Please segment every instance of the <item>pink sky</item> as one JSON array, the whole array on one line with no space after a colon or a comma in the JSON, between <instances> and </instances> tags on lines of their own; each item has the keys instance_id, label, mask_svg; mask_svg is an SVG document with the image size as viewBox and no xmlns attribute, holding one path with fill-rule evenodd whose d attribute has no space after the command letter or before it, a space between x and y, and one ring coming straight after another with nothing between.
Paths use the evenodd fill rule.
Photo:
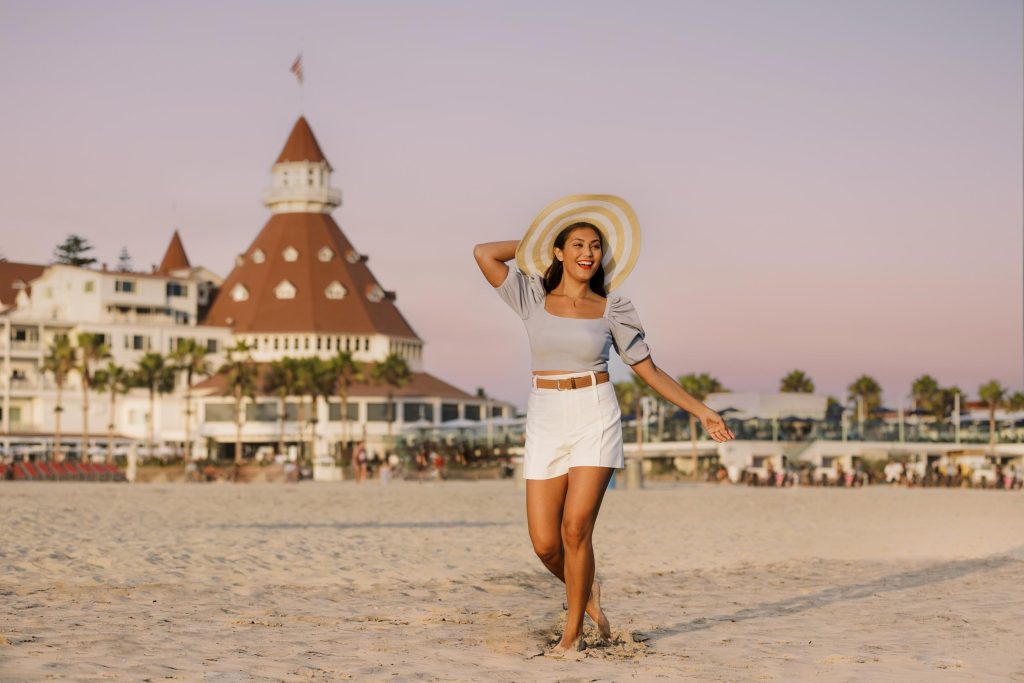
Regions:
<instances>
[{"instance_id":1,"label":"pink sky","mask_svg":"<svg viewBox=\"0 0 1024 683\"><path fill-rule=\"evenodd\" d=\"M234 256L250 243L269 215L259 201L272 164L300 110L306 115L332 165L345 202L334 216L427 344L427 369L456 385L525 404L530 359L523 325L489 289L470 257L474 242L518 238L542 206L565 193L612 192L630 200L642 224L644 246L637 269L621 290L639 307L657 363L672 375L708 370L736 391L774 391L781 376L797 367L811 374L821 392L839 395L863 371L882 382L886 404L895 405L925 371L976 396L978 385L992 378L1022 390L1022 11L1020 2L710 2L4 3L0 6L0 150L1 253L11 260L43 262L70 231L91 238L101 259L113 263L124 245L142 268L158 261L174 227L180 228L190 258L226 276ZM307 78L302 101L288 66L301 49ZM627 376L616 360L614 378Z\"/></svg>"}]
</instances>

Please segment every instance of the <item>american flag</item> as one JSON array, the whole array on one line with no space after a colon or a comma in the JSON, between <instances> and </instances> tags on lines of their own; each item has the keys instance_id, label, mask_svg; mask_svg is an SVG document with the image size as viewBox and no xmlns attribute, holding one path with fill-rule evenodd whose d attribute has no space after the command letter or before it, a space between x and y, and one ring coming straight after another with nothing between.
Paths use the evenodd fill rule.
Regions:
<instances>
[{"instance_id":1,"label":"american flag","mask_svg":"<svg viewBox=\"0 0 1024 683\"><path fill-rule=\"evenodd\" d=\"M291 66L290 71L295 74L300 84L304 83L303 82L303 75L302 58L301 53L295 60Z\"/></svg>"}]
</instances>

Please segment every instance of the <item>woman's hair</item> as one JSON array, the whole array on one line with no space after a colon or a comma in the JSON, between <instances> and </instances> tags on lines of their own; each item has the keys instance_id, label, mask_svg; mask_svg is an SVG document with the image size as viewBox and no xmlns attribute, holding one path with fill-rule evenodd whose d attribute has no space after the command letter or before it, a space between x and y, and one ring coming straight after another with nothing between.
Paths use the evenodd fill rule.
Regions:
<instances>
[{"instance_id":1,"label":"woman's hair","mask_svg":"<svg viewBox=\"0 0 1024 683\"><path fill-rule=\"evenodd\" d=\"M605 241L602 233L593 223L581 221L569 225L560 231L556 237L553 246L562 250L570 234L576 229L585 228L593 230L597 235L600 242L603 257L605 248ZM560 284L563 274L563 263L554 257L544 276L544 285L546 292L551 292ZM599 259L597 268L589 282L590 289L602 297L606 297L605 282L605 276L603 262Z\"/></svg>"}]
</instances>

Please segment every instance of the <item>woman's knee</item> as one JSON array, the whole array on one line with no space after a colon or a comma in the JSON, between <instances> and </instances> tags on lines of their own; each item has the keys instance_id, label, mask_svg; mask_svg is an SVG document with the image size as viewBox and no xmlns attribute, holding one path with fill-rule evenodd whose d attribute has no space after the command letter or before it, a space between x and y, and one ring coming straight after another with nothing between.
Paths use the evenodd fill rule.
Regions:
<instances>
[{"instance_id":1,"label":"woman's knee","mask_svg":"<svg viewBox=\"0 0 1024 683\"><path fill-rule=\"evenodd\" d=\"M536 554L544 563L555 563L560 559L563 553L562 543L560 538L546 538L542 539L533 539L533 547Z\"/></svg>"},{"instance_id":2,"label":"woman's knee","mask_svg":"<svg viewBox=\"0 0 1024 683\"><path fill-rule=\"evenodd\" d=\"M562 541L565 546L577 547L590 542L592 536L593 524L592 520L588 517L565 516L563 520L561 528Z\"/></svg>"}]
</instances>

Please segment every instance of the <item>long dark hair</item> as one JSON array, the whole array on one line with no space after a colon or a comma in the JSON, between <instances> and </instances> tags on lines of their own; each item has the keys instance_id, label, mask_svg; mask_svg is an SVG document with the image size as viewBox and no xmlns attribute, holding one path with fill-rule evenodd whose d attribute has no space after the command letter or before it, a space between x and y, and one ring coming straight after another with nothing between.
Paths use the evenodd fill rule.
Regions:
<instances>
[{"instance_id":1,"label":"long dark hair","mask_svg":"<svg viewBox=\"0 0 1024 683\"><path fill-rule=\"evenodd\" d=\"M573 223L562 229L556 237L553 246L559 249L563 249L569 235L575 230L581 228L588 228L593 230L597 235L601 245L602 257L605 251L605 241L602 233L594 224L583 221ZM564 267L562 262L555 257L544 275L544 285L546 292L551 292L558 286L562 279ZM605 282L605 275L602 258L598 263L598 267L588 282L591 290L602 297L606 297Z\"/></svg>"}]
</instances>

